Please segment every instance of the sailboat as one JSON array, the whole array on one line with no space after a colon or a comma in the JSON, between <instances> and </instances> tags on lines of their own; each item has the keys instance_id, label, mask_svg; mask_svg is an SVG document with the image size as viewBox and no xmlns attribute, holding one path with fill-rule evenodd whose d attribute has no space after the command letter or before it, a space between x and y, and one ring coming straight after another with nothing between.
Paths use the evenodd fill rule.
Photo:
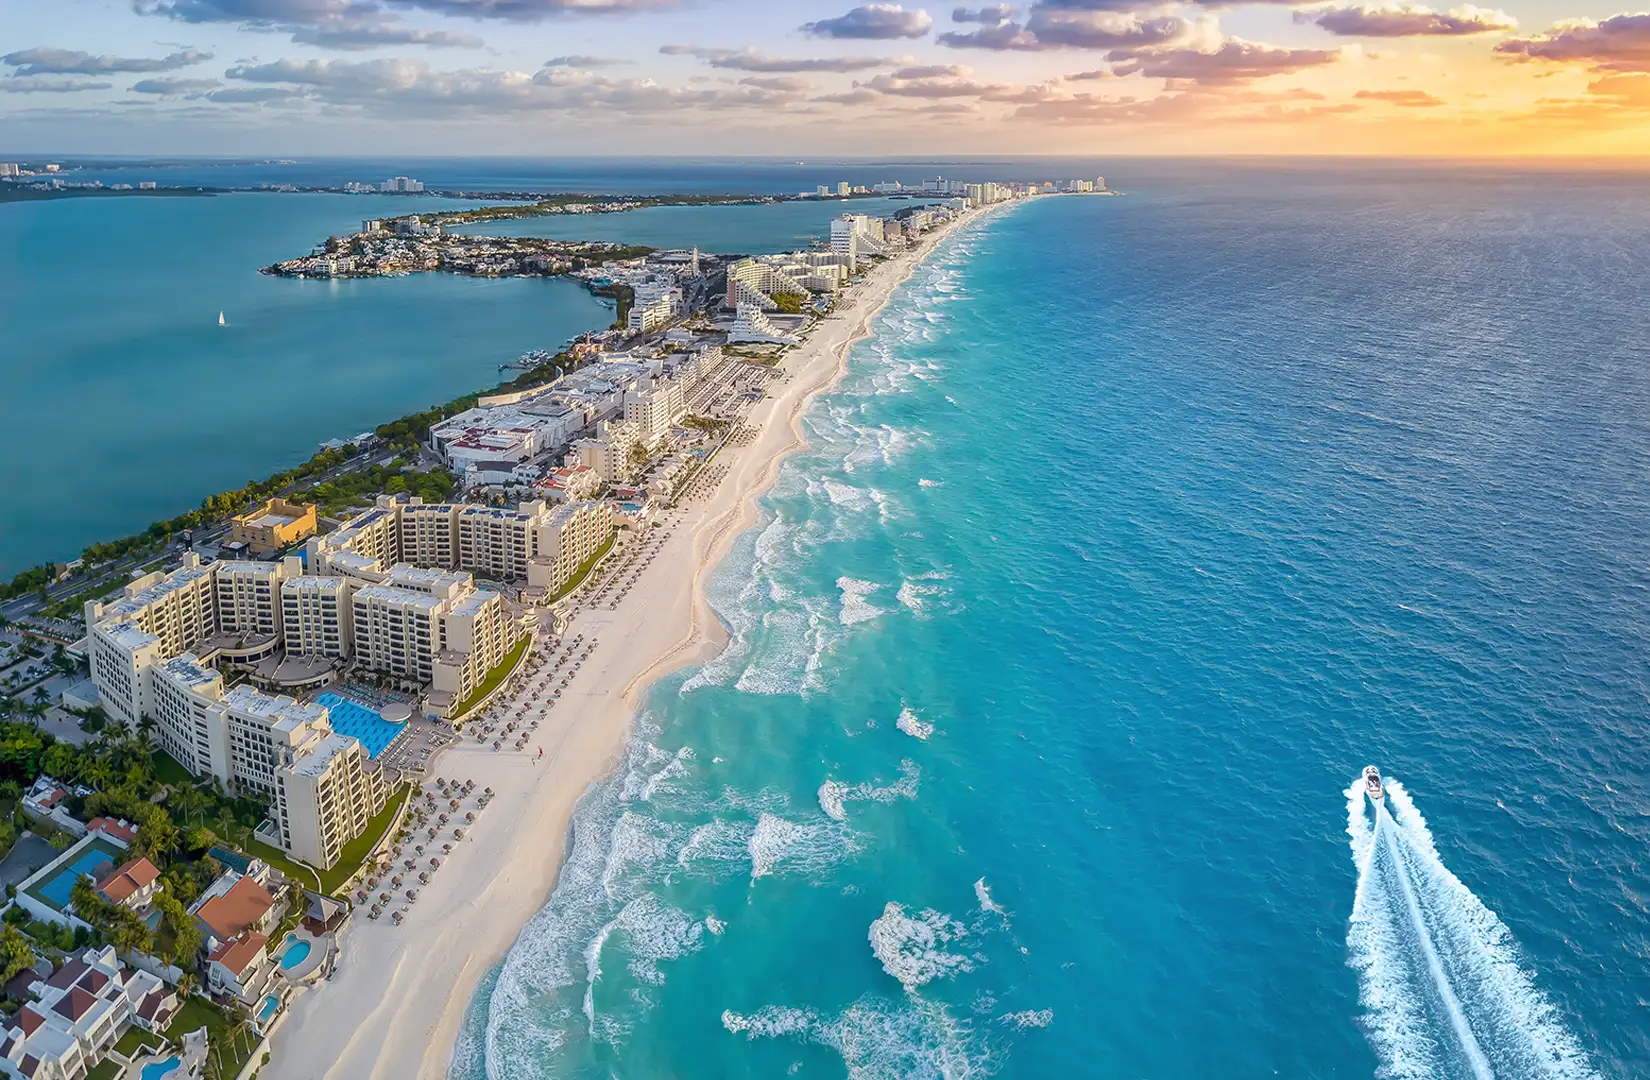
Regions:
<instances>
[{"instance_id":1,"label":"sailboat","mask_svg":"<svg viewBox=\"0 0 1650 1080\"><path fill-rule=\"evenodd\" d=\"M224 313L221 310L218 319L218 325L222 326L226 325Z\"/></svg>"}]
</instances>

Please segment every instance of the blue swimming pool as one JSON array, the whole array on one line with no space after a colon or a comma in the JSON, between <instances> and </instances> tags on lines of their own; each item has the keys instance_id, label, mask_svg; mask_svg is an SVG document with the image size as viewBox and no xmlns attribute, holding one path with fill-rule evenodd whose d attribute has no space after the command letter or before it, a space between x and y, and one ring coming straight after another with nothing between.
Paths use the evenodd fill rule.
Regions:
<instances>
[{"instance_id":1,"label":"blue swimming pool","mask_svg":"<svg viewBox=\"0 0 1650 1080\"><path fill-rule=\"evenodd\" d=\"M69 905L73 886L82 875L90 874L94 875L98 868L113 863L110 855L94 846L85 851L50 880L37 886L37 891L54 906L61 909Z\"/></svg>"},{"instance_id":2,"label":"blue swimming pool","mask_svg":"<svg viewBox=\"0 0 1650 1080\"><path fill-rule=\"evenodd\" d=\"M280 965L283 970L289 971L303 964L308 958L312 950L311 942L304 940L299 940L289 934L288 940L291 944L287 946L281 955Z\"/></svg>"},{"instance_id":3,"label":"blue swimming pool","mask_svg":"<svg viewBox=\"0 0 1650 1080\"><path fill-rule=\"evenodd\" d=\"M377 758L382 752L405 728L404 724L384 720L377 711L352 700L330 692L317 696L316 702L328 708L331 725L335 731L359 739L371 758Z\"/></svg>"},{"instance_id":4,"label":"blue swimming pool","mask_svg":"<svg viewBox=\"0 0 1650 1080\"><path fill-rule=\"evenodd\" d=\"M175 1056L171 1058L157 1062L152 1062L144 1066L141 1071L141 1080L158 1080L169 1075L179 1068L182 1059Z\"/></svg>"},{"instance_id":5,"label":"blue swimming pool","mask_svg":"<svg viewBox=\"0 0 1650 1080\"><path fill-rule=\"evenodd\" d=\"M257 1018L260 1023L267 1022L278 1009L280 1003L278 995L270 994L263 999L257 1014Z\"/></svg>"}]
</instances>

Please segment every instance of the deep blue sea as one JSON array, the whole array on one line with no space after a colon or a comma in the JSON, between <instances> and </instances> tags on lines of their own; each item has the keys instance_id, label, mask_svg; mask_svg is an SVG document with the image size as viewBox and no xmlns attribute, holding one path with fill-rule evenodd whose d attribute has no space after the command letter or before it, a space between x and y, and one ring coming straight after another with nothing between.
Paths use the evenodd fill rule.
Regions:
<instances>
[{"instance_id":1,"label":"deep blue sea","mask_svg":"<svg viewBox=\"0 0 1650 1080\"><path fill-rule=\"evenodd\" d=\"M711 591L733 641L721 658L657 685L622 768L583 799L558 888L476 999L452 1068L454 1078L1152 1078L1626 1078L1650 1076L1650 751L1646 658L1650 635L1650 193L1638 175L1396 167L1232 167L1139 166L1126 199L1056 198L1013 209L950 239L885 309L843 383L809 413L810 448L787 462L755 528L716 572ZM1373 761L1395 782L1378 812L1348 786Z\"/></svg>"}]
</instances>

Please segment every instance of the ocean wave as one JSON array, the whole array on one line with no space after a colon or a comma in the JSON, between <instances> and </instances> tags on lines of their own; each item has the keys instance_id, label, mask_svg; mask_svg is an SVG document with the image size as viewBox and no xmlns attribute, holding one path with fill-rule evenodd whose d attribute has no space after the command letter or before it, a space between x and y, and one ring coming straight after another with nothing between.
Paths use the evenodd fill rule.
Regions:
<instances>
[{"instance_id":1,"label":"ocean wave","mask_svg":"<svg viewBox=\"0 0 1650 1080\"><path fill-rule=\"evenodd\" d=\"M949 978L974 969L971 957L946 951L944 947L968 936L969 928L950 916L933 909L925 909L913 915L898 903L889 901L880 917L872 922L868 934L873 953L886 971L910 992L937 978Z\"/></svg>"},{"instance_id":2,"label":"ocean wave","mask_svg":"<svg viewBox=\"0 0 1650 1080\"><path fill-rule=\"evenodd\" d=\"M884 588L876 583L843 576L836 579L836 585L841 594L841 610L839 618L842 625L851 626L877 618L887 613L886 609L880 608L869 602L868 598Z\"/></svg>"},{"instance_id":3,"label":"ocean wave","mask_svg":"<svg viewBox=\"0 0 1650 1080\"><path fill-rule=\"evenodd\" d=\"M837 826L826 826L797 822L765 811L759 818L747 842L751 882L778 872L816 873L828 868L845 856L858 850L858 843L851 834Z\"/></svg>"},{"instance_id":4,"label":"ocean wave","mask_svg":"<svg viewBox=\"0 0 1650 1080\"><path fill-rule=\"evenodd\" d=\"M1034 1028L1044 1028L1052 1026L1054 1015L1051 1009L1027 1010L1007 1014L997 1017L997 1023L1012 1027L1017 1030L1024 1030Z\"/></svg>"},{"instance_id":5,"label":"ocean wave","mask_svg":"<svg viewBox=\"0 0 1650 1080\"><path fill-rule=\"evenodd\" d=\"M898 730L911 737L926 741L936 729L933 724L923 720L917 712L909 707L902 707L901 713L896 721L896 726Z\"/></svg>"},{"instance_id":6,"label":"ocean wave","mask_svg":"<svg viewBox=\"0 0 1650 1080\"><path fill-rule=\"evenodd\" d=\"M875 995L865 995L835 1017L826 1017L811 1009L786 1006L766 1006L749 1015L727 1010L722 1015L723 1029L751 1040L787 1038L828 1048L839 1054L848 1080L975 1080L991 1074L995 1067L993 1047L970 1025L953 1017L945 1006L911 997L898 1004Z\"/></svg>"},{"instance_id":7,"label":"ocean wave","mask_svg":"<svg viewBox=\"0 0 1650 1080\"><path fill-rule=\"evenodd\" d=\"M827 779L818 792L818 800L823 811L834 820L844 823L847 819L846 803L857 801L890 803L900 798L915 799L921 772L913 761L906 759L901 762L901 778L892 785L881 787L868 783L850 785L834 779Z\"/></svg>"}]
</instances>

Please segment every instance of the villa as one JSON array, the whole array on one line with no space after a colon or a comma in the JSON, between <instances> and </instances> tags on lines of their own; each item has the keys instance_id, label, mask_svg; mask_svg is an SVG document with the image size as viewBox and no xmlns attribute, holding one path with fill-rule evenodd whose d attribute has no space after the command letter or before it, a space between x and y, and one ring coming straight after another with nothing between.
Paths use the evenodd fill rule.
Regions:
<instances>
[{"instance_id":1,"label":"villa","mask_svg":"<svg viewBox=\"0 0 1650 1080\"><path fill-rule=\"evenodd\" d=\"M127 970L118 960L112 945L99 949L88 949L44 979L36 979L28 989L34 999L13 1017L0 1042L0 1075L31 1080L78 1080L97 1064L135 1023L150 1031L165 1028L180 1005L176 992L148 972Z\"/></svg>"}]
</instances>

